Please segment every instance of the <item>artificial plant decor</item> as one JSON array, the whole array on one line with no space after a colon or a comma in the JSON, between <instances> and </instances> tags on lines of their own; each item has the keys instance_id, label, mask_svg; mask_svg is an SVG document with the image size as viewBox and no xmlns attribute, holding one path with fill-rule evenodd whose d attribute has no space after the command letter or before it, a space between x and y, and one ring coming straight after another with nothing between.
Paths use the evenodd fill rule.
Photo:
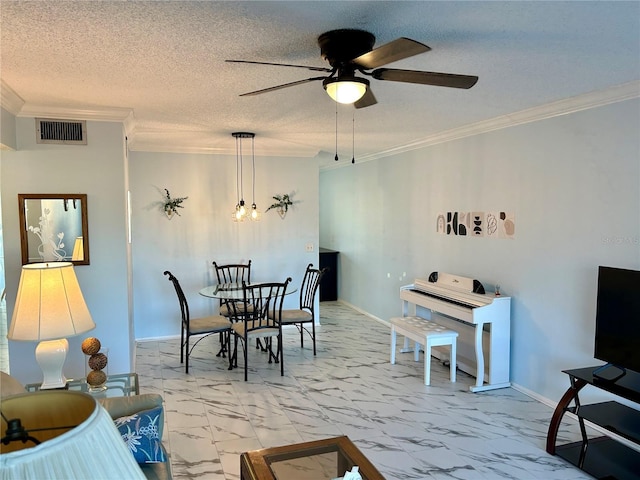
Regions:
<instances>
[{"instance_id":1,"label":"artificial plant decor","mask_svg":"<svg viewBox=\"0 0 640 480\"><path fill-rule=\"evenodd\" d=\"M181 205L184 200L188 199L188 197L181 197L171 198L170 192L165 187L165 198L163 206L163 209L168 218L171 219L174 214L180 215L177 209L180 208L185 208Z\"/></svg>"},{"instance_id":2,"label":"artificial plant decor","mask_svg":"<svg viewBox=\"0 0 640 480\"><path fill-rule=\"evenodd\" d=\"M293 205L293 201L291 199L289 194L278 194L271 197L276 201L265 210L266 212L272 209L276 210L282 219L285 217L289 207Z\"/></svg>"}]
</instances>

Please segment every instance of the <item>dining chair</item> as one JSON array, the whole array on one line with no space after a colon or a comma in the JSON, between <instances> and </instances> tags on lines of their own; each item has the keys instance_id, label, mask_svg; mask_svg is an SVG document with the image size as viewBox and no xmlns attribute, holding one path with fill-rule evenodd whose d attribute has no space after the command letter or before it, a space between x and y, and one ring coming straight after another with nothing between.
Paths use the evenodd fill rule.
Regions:
<instances>
[{"instance_id":1,"label":"dining chair","mask_svg":"<svg viewBox=\"0 0 640 480\"><path fill-rule=\"evenodd\" d=\"M221 342L221 348L216 356L220 356L225 357L225 352L230 351L230 333L231 323L229 319L223 316L218 315L196 318L191 318L187 300L178 279L169 271L165 271L164 273L172 283L175 289L179 302L181 314L181 340L180 363L185 363L185 373L189 374L189 358L193 349L201 340L212 334L219 333ZM189 348L190 337L199 336L195 343Z\"/></svg>"},{"instance_id":2,"label":"dining chair","mask_svg":"<svg viewBox=\"0 0 640 480\"><path fill-rule=\"evenodd\" d=\"M313 344L313 354L316 355L315 307L315 297L323 276L328 270L328 268L318 269L313 269L313 264L309 264L306 269L301 285L300 292L300 304L298 309L287 309L282 311L281 322L282 326L295 325L298 329L300 333L301 348L304 348L304 334L305 330L310 336ZM311 323L311 331L303 325Z\"/></svg>"},{"instance_id":3,"label":"dining chair","mask_svg":"<svg viewBox=\"0 0 640 480\"><path fill-rule=\"evenodd\" d=\"M291 281L290 277L283 283L264 283L249 285L243 282L243 300L229 303L231 315L231 331L234 337L234 349L230 359L230 369L237 367L238 353L238 342L242 345L244 360L244 381L248 380L248 344L250 339L263 340L264 348L268 355L268 363L280 363L281 375L284 376L284 367L282 341L282 331L281 318L283 302L287 287ZM274 336L277 340L277 347L274 354L273 343Z\"/></svg>"},{"instance_id":4,"label":"dining chair","mask_svg":"<svg viewBox=\"0 0 640 480\"><path fill-rule=\"evenodd\" d=\"M214 260L213 265L216 273L218 284L236 284L241 285L243 282L250 283L251 271L251 260L249 260L247 264L233 264L219 265ZM231 317L229 306L230 300L222 300L221 298L219 308L219 314L226 317Z\"/></svg>"}]
</instances>

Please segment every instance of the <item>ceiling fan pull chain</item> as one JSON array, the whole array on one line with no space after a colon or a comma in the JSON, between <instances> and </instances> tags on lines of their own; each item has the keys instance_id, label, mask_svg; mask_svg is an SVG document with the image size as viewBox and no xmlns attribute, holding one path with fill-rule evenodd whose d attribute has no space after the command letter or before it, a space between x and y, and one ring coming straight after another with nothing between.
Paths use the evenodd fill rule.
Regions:
<instances>
[{"instance_id":1,"label":"ceiling fan pull chain","mask_svg":"<svg viewBox=\"0 0 640 480\"><path fill-rule=\"evenodd\" d=\"M338 102L335 102L336 107L335 122L335 136L336 134L335 141L335 149L336 151L334 160L337 161L339 160L338 153Z\"/></svg>"},{"instance_id":2,"label":"ceiling fan pull chain","mask_svg":"<svg viewBox=\"0 0 640 480\"><path fill-rule=\"evenodd\" d=\"M353 113L352 120L352 159L351 163L355 165L355 113Z\"/></svg>"}]
</instances>

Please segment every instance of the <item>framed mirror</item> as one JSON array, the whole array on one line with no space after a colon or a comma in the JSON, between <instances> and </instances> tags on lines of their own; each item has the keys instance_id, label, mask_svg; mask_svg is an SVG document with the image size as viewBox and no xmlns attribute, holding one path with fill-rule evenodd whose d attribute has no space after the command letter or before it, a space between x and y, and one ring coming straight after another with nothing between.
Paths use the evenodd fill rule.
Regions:
<instances>
[{"instance_id":1,"label":"framed mirror","mask_svg":"<svg viewBox=\"0 0 640 480\"><path fill-rule=\"evenodd\" d=\"M77 265L89 265L89 242L88 231L87 194L18 194L21 246L22 264L45 262L69 261Z\"/></svg>"}]
</instances>

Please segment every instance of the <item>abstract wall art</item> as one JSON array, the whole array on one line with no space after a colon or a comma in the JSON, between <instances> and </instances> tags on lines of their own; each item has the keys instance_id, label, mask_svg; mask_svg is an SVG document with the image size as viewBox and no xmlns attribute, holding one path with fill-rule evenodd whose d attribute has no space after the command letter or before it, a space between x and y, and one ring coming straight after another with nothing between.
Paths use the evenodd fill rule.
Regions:
<instances>
[{"instance_id":1,"label":"abstract wall art","mask_svg":"<svg viewBox=\"0 0 640 480\"><path fill-rule=\"evenodd\" d=\"M450 212L439 213L436 217L436 233L450 235L461 236L512 239L515 237L515 212L495 211L483 212L475 211L471 212L449 211Z\"/></svg>"}]
</instances>

